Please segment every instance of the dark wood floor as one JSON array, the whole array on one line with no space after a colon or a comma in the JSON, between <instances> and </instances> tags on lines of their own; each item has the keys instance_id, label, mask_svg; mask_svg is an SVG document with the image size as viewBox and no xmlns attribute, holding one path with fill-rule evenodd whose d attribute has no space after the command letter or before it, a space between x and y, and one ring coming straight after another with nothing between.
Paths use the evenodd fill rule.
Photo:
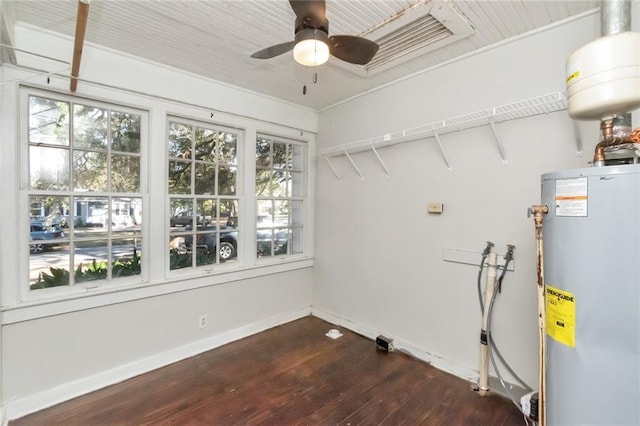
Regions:
<instances>
[{"instance_id":1,"label":"dark wood floor","mask_svg":"<svg viewBox=\"0 0 640 426\"><path fill-rule=\"evenodd\" d=\"M307 317L244 339L10 422L9 426L38 425L133 425L168 424L180 425L313 424L370 425L374 424L481 425L523 425L523 418L511 402L497 395L481 397L470 390L470 384L399 352L388 353L376 350L374 342L341 328L343 336L335 341L323 335L331 328L339 328L313 317Z\"/></svg>"}]
</instances>

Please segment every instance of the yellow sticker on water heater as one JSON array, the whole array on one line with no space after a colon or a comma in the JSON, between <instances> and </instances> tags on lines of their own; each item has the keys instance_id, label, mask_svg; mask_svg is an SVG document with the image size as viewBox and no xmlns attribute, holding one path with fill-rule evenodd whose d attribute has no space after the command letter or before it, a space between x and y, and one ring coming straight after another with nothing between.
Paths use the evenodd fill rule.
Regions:
<instances>
[{"instance_id":1,"label":"yellow sticker on water heater","mask_svg":"<svg viewBox=\"0 0 640 426\"><path fill-rule=\"evenodd\" d=\"M570 347L575 348L575 296L571 293L546 285L545 288L546 310L546 333L555 340Z\"/></svg>"}]
</instances>

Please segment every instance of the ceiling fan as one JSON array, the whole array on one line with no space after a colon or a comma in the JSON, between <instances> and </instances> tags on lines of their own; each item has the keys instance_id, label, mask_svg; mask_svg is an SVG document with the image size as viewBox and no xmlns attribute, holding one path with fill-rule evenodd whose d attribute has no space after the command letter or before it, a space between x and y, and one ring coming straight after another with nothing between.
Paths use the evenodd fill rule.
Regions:
<instances>
[{"instance_id":1,"label":"ceiling fan","mask_svg":"<svg viewBox=\"0 0 640 426\"><path fill-rule=\"evenodd\" d=\"M330 54L346 62L365 66L375 55L379 47L377 43L358 36L340 35L328 36L328 20L326 16L325 0L288 0L296 16L295 25L295 37L294 41L283 43L268 47L252 54L251 58L262 59L269 59L285 53L293 49L294 59L299 63L306 66L317 66L327 62Z\"/></svg>"}]
</instances>

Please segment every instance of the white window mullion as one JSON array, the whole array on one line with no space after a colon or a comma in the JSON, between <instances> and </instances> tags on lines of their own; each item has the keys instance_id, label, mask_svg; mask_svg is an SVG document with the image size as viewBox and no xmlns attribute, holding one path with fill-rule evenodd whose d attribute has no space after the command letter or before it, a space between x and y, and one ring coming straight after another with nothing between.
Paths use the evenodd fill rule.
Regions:
<instances>
[{"instance_id":1,"label":"white window mullion","mask_svg":"<svg viewBox=\"0 0 640 426\"><path fill-rule=\"evenodd\" d=\"M250 268L256 264L256 251L257 243L256 238L257 234L256 225L257 206L255 178L256 168L256 142L257 134L255 126L246 129L242 146L243 148L242 159L244 183L240 199L242 202L240 209L242 217L240 222L244 224L241 239L242 243L242 263Z\"/></svg>"}]
</instances>

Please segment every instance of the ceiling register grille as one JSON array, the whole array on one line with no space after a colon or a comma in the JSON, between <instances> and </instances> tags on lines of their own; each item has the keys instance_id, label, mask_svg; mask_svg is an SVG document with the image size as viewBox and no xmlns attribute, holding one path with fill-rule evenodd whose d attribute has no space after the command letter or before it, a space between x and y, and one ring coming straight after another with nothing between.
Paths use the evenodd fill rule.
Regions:
<instances>
[{"instance_id":1,"label":"ceiling register grille","mask_svg":"<svg viewBox=\"0 0 640 426\"><path fill-rule=\"evenodd\" d=\"M366 67L368 71L374 70L389 63L394 61L403 56L428 46L453 35L453 32L430 14L421 17L375 41L380 45L378 53Z\"/></svg>"},{"instance_id":2,"label":"ceiling register grille","mask_svg":"<svg viewBox=\"0 0 640 426\"><path fill-rule=\"evenodd\" d=\"M331 63L357 75L364 77L372 76L417 58L430 52L456 42L472 35L475 30L472 24L457 7L448 0L420 0L412 6L402 11L380 24L358 35L379 43L379 51L367 65L357 66L333 59Z\"/></svg>"}]
</instances>

